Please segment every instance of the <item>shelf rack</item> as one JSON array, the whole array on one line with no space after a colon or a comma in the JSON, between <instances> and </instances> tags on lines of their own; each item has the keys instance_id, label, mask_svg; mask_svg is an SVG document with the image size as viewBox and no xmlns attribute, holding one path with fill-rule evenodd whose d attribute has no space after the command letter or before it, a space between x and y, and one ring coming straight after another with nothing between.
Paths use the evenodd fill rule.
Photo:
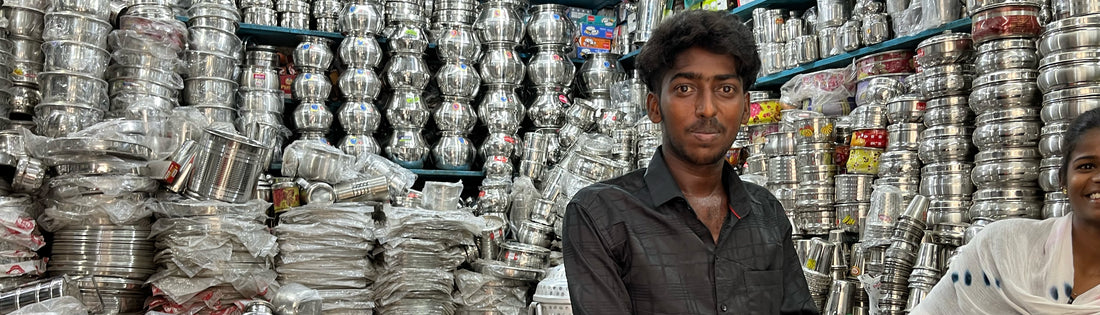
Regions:
<instances>
[{"instance_id":1,"label":"shelf rack","mask_svg":"<svg viewBox=\"0 0 1100 315\"><path fill-rule=\"evenodd\" d=\"M739 17L742 21L746 21L750 19L752 15L752 11L757 8L773 8L802 9L806 9L815 5L817 1L813 0L754 0L737 7L736 7L729 12Z\"/></svg>"}]
</instances>

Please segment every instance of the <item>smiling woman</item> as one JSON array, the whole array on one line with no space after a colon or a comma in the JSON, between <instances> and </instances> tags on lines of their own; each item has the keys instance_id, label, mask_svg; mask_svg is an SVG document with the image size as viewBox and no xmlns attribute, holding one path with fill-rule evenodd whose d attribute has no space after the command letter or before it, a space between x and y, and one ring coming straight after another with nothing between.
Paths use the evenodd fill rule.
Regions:
<instances>
[{"instance_id":1,"label":"smiling woman","mask_svg":"<svg viewBox=\"0 0 1100 315\"><path fill-rule=\"evenodd\" d=\"M1093 241L1100 238L1100 109L1094 109L1079 116L1070 126L1065 136L1063 159L1059 173L1064 193L1068 196L1072 212L1065 216L1040 221L1024 219L1007 219L990 224L969 244L959 249L959 253L942 280L910 314L1100 314L1100 250ZM968 281L973 277L980 277L983 281Z\"/></svg>"}]
</instances>

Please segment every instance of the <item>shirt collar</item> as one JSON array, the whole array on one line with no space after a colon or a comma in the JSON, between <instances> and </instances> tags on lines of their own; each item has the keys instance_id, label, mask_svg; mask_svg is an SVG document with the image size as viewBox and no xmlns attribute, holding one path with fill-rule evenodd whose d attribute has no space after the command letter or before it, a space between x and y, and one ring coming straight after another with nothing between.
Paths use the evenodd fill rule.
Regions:
<instances>
[{"instance_id":1,"label":"shirt collar","mask_svg":"<svg viewBox=\"0 0 1100 315\"><path fill-rule=\"evenodd\" d=\"M644 174L644 179L654 206L658 207L678 197L685 200L682 191L672 176L664 157L661 146L658 146ZM724 162L723 171L723 179L726 189L730 208L735 210L738 215L742 217L750 213L756 200L747 192L743 183L732 167Z\"/></svg>"}]
</instances>

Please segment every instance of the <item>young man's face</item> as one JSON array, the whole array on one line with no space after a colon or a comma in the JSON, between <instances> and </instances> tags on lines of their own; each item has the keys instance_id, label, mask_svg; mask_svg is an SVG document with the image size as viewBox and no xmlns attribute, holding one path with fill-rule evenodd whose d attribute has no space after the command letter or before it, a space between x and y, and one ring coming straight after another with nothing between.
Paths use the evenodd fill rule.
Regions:
<instances>
[{"instance_id":1,"label":"young man's face","mask_svg":"<svg viewBox=\"0 0 1100 315\"><path fill-rule=\"evenodd\" d=\"M663 124L664 142L679 159L694 165L712 165L723 160L727 151L734 141L740 126L748 117L748 94L737 73L735 60L727 55L716 54L700 48L694 47L680 53L672 66L661 79L659 90L651 92L647 99L648 114L652 122Z\"/></svg>"}]
</instances>

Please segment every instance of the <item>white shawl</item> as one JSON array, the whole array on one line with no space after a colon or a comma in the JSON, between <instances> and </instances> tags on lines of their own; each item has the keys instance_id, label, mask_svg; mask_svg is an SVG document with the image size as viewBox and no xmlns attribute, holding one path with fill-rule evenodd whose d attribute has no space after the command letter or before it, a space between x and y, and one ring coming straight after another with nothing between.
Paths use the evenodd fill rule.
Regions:
<instances>
[{"instance_id":1,"label":"white shawl","mask_svg":"<svg viewBox=\"0 0 1100 315\"><path fill-rule=\"evenodd\" d=\"M959 256L955 258L941 280L930 293L910 314L1100 314L1100 285L1082 293L1070 305L1069 298L1073 283L1073 257L1071 236L1072 214L1063 217L1044 220L1011 219L999 221L989 225L970 243L960 248Z\"/></svg>"}]
</instances>

